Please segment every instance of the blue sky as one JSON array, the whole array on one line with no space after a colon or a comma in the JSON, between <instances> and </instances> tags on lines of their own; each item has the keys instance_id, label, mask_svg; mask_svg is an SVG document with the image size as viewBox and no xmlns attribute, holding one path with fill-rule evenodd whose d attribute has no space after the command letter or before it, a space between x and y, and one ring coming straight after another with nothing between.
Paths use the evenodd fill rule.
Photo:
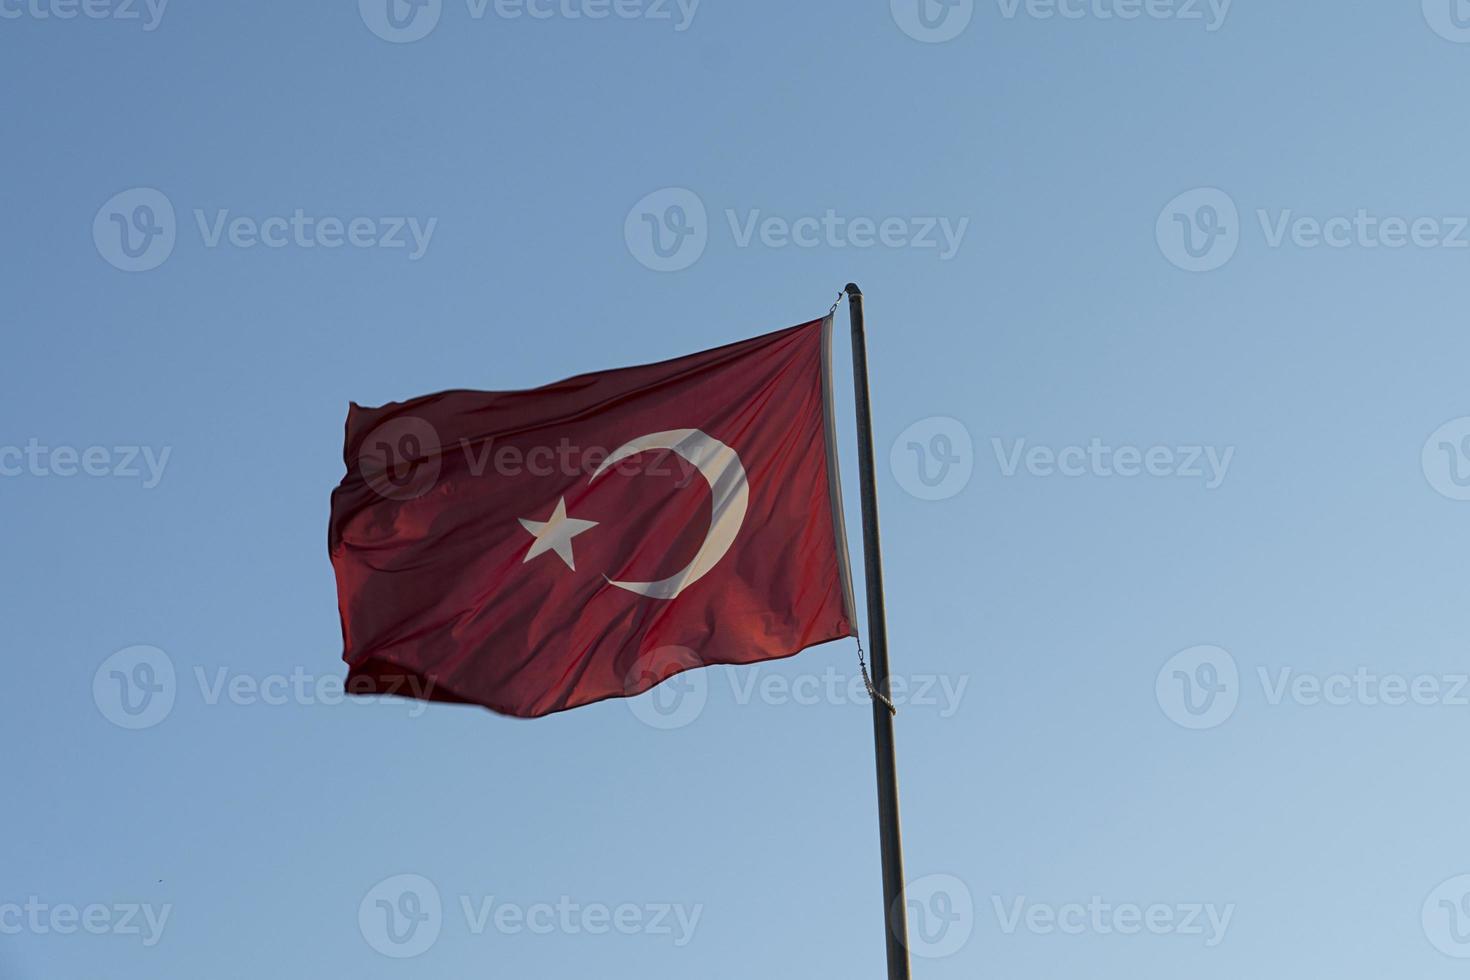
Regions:
<instances>
[{"instance_id":1,"label":"blue sky","mask_svg":"<svg viewBox=\"0 0 1470 980\"><path fill-rule=\"evenodd\" d=\"M881 976L882 931L870 722L850 642L527 723L459 706L339 701L340 635L325 537L346 409L451 388L522 388L589 370L662 359L818 317L849 279L863 284L868 308L893 669L908 688L897 721L907 865L913 883L916 977L1459 976L1470 947L1465 624L1470 467L1465 84L1470 65L1470 7L1462 5L1093 0L824 4L582 0L206 4L0 0L2 145L0 501L9 677L0 697L14 779L0 859L0 977L276 977ZM849 530L858 530L844 311L836 354Z\"/></svg>"}]
</instances>

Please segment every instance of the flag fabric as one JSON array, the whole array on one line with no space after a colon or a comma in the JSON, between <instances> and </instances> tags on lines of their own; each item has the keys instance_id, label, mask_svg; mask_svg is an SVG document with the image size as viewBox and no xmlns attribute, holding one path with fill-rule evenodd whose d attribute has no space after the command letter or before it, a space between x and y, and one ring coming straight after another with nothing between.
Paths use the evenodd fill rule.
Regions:
<instances>
[{"instance_id":1,"label":"flag fabric","mask_svg":"<svg viewBox=\"0 0 1470 980\"><path fill-rule=\"evenodd\" d=\"M536 389L504 392L451 391L375 408L349 407L344 454L348 472L332 496L329 549L337 581L349 692L477 704L508 715L534 717L609 698L635 695L684 670L712 664L747 664L794 655L805 647L856 634L831 411L831 317L662 363L583 375Z\"/></svg>"}]
</instances>

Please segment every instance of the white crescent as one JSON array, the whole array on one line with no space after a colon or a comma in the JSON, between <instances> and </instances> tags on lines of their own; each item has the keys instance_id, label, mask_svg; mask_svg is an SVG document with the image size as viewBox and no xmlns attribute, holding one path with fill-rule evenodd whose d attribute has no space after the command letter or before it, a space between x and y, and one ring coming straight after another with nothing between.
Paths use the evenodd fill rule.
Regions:
<instances>
[{"instance_id":1,"label":"white crescent","mask_svg":"<svg viewBox=\"0 0 1470 980\"><path fill-rule=\"evenodd\" d=\"M690 564L672 576L652 583L608 580L611 585L652 598L671 599L709 572L729 550L740 530L748 508L749 490L746 472L735 450L697 429L677 429L646 435L630 441L612 452L590 477L589 484L619 462L638 453L659 449L671 450L695 466L712 490L712 520L707 535Z\"/></svg>"}]
</instances>

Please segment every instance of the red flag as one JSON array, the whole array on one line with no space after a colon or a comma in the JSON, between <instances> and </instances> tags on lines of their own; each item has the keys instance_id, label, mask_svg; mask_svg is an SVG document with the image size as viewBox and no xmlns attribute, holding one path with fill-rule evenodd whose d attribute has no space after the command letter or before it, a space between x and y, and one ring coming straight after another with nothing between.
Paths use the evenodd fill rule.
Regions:
<instances>
[{"instance_id":1,"label":"red flag","mask_svg":"<svg viewBox=\"0 0 1470 980\"><path fill-rule=\"evenodd\" d=\"M856 634L832 430L829 318L675 360L580 376L533 390L503 392L451 391L372 409L350 406L344 456L349 471L332 497L329 545L338 585L349 690L479 704L505 714L533 717L609 698L635 695L692 666L751 663L790 656L805 647Z\"/></svg>"}]
</instances>

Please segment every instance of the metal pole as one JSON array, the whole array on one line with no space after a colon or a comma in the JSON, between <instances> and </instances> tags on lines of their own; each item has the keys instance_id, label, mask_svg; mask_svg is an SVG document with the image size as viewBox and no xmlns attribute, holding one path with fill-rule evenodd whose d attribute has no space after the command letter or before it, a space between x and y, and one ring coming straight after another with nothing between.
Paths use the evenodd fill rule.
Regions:
<instances>
[{"instance_id":1,"label":"metal pole","mask_svg":"<svg viewBox=\"0 0 1470 980\"><path fill-rule=\"evenodd\" d=\"M874 688L886 698L890 696L885 614L873 442L862 292L856 284L850 282L845 288L849 302L857 425L869 650ZM888 974L889 980L910 980L905 892L892 711L876 698L873 705L879 820Z\"/></svg>"}]
</instances>

